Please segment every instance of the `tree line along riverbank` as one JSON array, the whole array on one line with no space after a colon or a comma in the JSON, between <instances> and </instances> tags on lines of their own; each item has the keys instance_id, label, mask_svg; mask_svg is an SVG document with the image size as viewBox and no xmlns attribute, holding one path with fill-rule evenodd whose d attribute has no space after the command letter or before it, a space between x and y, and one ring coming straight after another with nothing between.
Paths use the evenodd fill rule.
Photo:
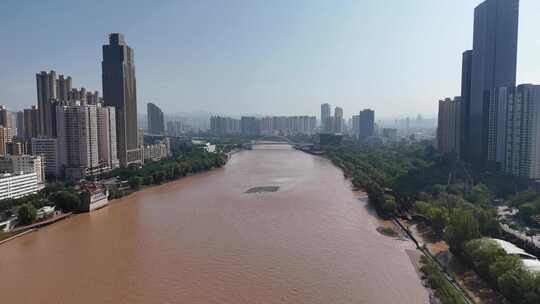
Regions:
<instances>
[{"instance_id":1,"label":"tree line along riverbank","mask_svg":"<svg viewBox=\"0 0 540 304\"><path fill-rule=\"evenodd\" d=\"M221 153L209 153L198 151L188 151L160 161L150 162L141 167L118 168L100 176L98 180L112 178L127 182L128 187L119 187L115 185L109 189L109 200L119 198L139 190L146 186L157 185L182 178L191 175L221 167L227 163L228 155ZM17 215L19 221L18 226L30 225L36 221L38 209L47 206L53 206L57 210L64 213L79 212L83 210L80 192L76 184L64 183L53 183L48 185L36 194L31 195L16 199L0 200L0 214L6 218ZM0 240L12 237L14 232L0 232Z\"/></svg>"},{"instance_id":2,"label":"tree line along riverbank","mask_svg":"<svg viewBox=\"0 0 540 304\"><path fill-rule=\"evenodd\" d=\"M447 243L452 254L468 267L475 270L492 288L497 290L513 303L527 304L540 303L540 275L526 270L518 258L506 254L502 248L487 238L504 238L504 233L497 217L496 202L495 197L512 200L516 195L516 189L523 188L522 181L509 176L481 175L471 176L465 164L455 161L451 157L439 154L430 143L380 145L352 145L326 149L328 157L338 166L343 169L345 175L351 179L353 186L366 192L370 203L381 217L386 218L404 216L421 220L425 224L429 226L435 239ZM432 264L426 264L424 274L428 276L428 283L434 288L443 303L463 303L462 300L448 293L448 286L442 283Z\"/></svg>"}]
</instances>

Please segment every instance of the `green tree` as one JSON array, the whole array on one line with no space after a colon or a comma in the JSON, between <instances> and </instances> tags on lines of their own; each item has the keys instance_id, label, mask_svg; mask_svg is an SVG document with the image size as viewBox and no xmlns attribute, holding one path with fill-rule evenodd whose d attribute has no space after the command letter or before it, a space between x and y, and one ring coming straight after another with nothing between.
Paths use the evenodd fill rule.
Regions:
<instances>
[{"instance_id":1,"label":"green tree","mask_svg":"<svg viewBox=\"0 0 540 304\"><path fill-rule=\"evenodd\" d=\"M65 212L73 212L80 211L82 208L81 201L79 195L75 193L67 191L60 191L52 195L51 200L55 203L56 207L60 209Z\"/></svg>"},{"instance_id":2,"label":"green tree","mask_svg":"<svg viewBox=\"0 0 540 304\"><path fill-rule=\"evenodd\" d=\"M133 176L128 179L128 182L130 186L133 190L139 190L141 186L144 182L144 180L142 177L138 176Z\"/></svg>"},{"instance_id":3,"label":"green tree","mask_svg":"<svg viewBox=\"0 0 540 304\"><path fill-rule=\"evenodd\" d=\"M445 238L448 243L453 251L458 253L462 252L462 247L464 243L470 240L475 239L480 237L479 226L478 222L471 212L460 208L458 208L452 212L450 219L450 223L446 229Z\"/></svg>"},{"instance_id":4,"label":"green tree","mask_svg":"<svg viewBox=\"0 0 540 304\"><path fill-rule=\"evenodd\" d=\"M479 183L473 187L471 191L466 197L467 200L475 204L480 205L489 205L493 198L492 194L487 186L481 183Z\"/></svg>"},{"instance_id":5,"label":"green tree","mask_svg":"<svg viewBox=\"0 0 540 304\"><path fill-rule=\"evenodd\" d=\"M524 220L526 221L530 221L532 216L536 214L537 214L537 207L532 203L525 203L519 206L519 211L518 216Z\"/></svg>"},{"instance_id":6,"label":"green tree","mask_svg":"<svg viewBox=\"0 0 540 304\"><path fill-rule=\"evenodd\" d=\"M487 267L489 267L489 273L491 278L495 280L503 275L508 272L519 271L523 266L523 265L519 257L515 256L511 256L503 254L496 257L494 262L492 257L486 264L490 262L493 263Z\"/></svg>"},{"instance_id":7,"label":"green tree","mask_svg":"<svg viewBox=\"0 0 540 304\"><path fill-rule=\"evenodd\" d=\"M33 205L29 204L25 204L21 206L20 206L18 210L18 216L21 224L26 225L30 224L35 221L35 220L37 216L37 211L35 207Z\"/></svg>"},{"instance_id":8,"label":"green tree","mask_svg":"<svg viewBox=\"0 0 540 304\"><path fill-rule=\"evenodd\" d=\"M506 256L505 252L494 240L487 238L482 238L480 239L475 239L467 242L464 246L463 255L469 263L471 263L480 274L485 277L491 275L490 266L492 265L500 258Z\"/></svg>"},{"instance_id":9,"label":"green tree","mask_svg":"<svg viewBox=\"0 0 540 304\"><path fill-rule=\"evenodd\" d=\"M449 223L450 222L450 218L448 212L448 211L445 207L440 208L434 207L436 208L431 208L429 211L429 216L433 230L438 237L442 236L445 228Z\"/></svg>"},{"instance_id":10,"label":"green tree","mask_svg":"<svg viewBox=\"0 0 540 304\"><path fill-rule=\"evenodd\" d=\"M381 207L381 211L382 215L387 216L391 216L394 212L397 206L394 196L390 195L384 195L384 202L382 206Z\"/></svg>"}]
</instances>

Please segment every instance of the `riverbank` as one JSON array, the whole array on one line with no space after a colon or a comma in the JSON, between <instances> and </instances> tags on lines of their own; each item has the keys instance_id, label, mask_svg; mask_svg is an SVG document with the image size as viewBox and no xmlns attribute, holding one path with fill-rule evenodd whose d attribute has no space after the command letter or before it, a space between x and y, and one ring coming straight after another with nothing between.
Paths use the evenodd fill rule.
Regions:
<instances>
[{"instance_id":1,"label":"riverbank","mask_svg":"<svg viewBox=\"0 0 540 304\"><path fill-rule=\"evenodd\" d=\"M373 215L379 220L380 225L376 230L384 237L392 237L398 240L403 240L413 242L416 247L415 254L410 250L405 250L412 264L420 279L426 282L424 286L429 290L430 304L437 304L458 297L463 301L458 303L472 304L479 303L504 303L502 302L489 302L493 298L488 298L486 294L485 288L476 293L473 289L469 290L470 285L463 285L455 273L449 272L438 260L436 256L429 248L436 249L440 251L446 249L448 252L448 247L442 244L443 242L431 242L414 231L410 229L410 222L402 220L395 216L391 216L390 219L384 219L375 213ZM369 206L369 198L366 192L360 192L362 195L362 200ZM431 284L426 276L427 270L432 278ZM347 176L342 168L338 166L344 172L345 178L350 181L350 176ZM454 289L452 292L448 292L448 288ZM390 229L397 234L389 233ZM433 279L439 282L433 284ZM440 282L443 277L445 282ZM483 301L474 300L479 299Z\"/></svg>"},{"instance_id":2,"label":"riverbank","mask_svg":"<svg viewBox=\"0 0 540 304\"><path fill-rule=\"evenodd\" d=\"M491 288L475 271L466 266L450 252L449 247L443 240L435 236L431 228L422 223L417 223L413 221L396 219L417 241L420 247L431 259L435 263L439 266L440 270L444 272L467 297L473 303L500 304L504 304L508 303L506 299L496 291Z\"/></svg>"},{"instance_id":3,"label":"riverbank","mask_svg":"<svg viewBox=\"0 0 540 304\"><path fill-rule=\"evenodd\" d=\"M26 234L32 232L36 230L35 228L29 230L12 232L4 233L5 234L0 237L0 245L4 244L19 237L21 237Z\"/></svg>"},{"instance_id":4,"label":"riverbank","mask_svg":"<svg viewBox=\"0 0 540 304\"><path fill-rule=\"evenodd\" d=\"M29 225L23 226L18 227L7 233L0 238L0 245L4 244L19 237L21 237L31 232L38 230L38 229L55 223L70 217L73 214L71 213L61 213L34 223Z\"/></svg>"}]
</instances>

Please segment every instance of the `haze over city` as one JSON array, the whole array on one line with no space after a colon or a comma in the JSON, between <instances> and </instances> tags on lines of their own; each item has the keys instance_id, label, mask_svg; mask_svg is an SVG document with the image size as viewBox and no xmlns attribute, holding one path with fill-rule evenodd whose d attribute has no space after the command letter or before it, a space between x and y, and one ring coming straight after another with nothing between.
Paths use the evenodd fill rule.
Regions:
<instances>
[{"instance_id":1,"label":"haze over city","mask_svg":"<svg viewBox=\"0 0 540 304\"><path fill-rule=\"evenodd\" d=\"M472 47L473 8L482 1L459 0L371 1L340 1L338 5L331 1L167 1L144 2L120 1L79 2L75 5L70 1L3 1L0 17L3 21L0 34L4 42L0 52L0 103L14 110L36 104L34 73L43 70L53 70L72 76L75 86L101 91L101 45L107 41L107 32L122 32L135 50L139 110L144 112L146 102L156 102L166 113L204 111L228 115L248 114L279 115L317 114L321 103L326 102L343 107L346 118L366 107L373 108L381 119L421 114L427 117L436 117L438 98L460 95L461 52ZM521 0L517 79L519 83L539 83L540 77L538 73L540 45L536 30L540 27L540 0Z\"/></svg>"}]
</instances>

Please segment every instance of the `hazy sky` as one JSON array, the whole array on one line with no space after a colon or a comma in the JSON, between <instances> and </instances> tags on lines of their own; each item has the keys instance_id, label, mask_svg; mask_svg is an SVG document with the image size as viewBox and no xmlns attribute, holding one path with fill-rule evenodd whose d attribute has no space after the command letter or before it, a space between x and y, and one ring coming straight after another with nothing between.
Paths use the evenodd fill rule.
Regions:
<instances>
[{"instance_id":1,"label":"hazy sky","mask_svg":"<svg viewBox=\"0 0 540 304\"><path fill-rule=\"evenodd\" d=\"M321 102L343 106L346 118L366 107L374 108L378 118L422 114L426 116L435 116L438 98L460 94L461 52L472 47L473 9L481 0L316 0L174 1L118 1L2 0L0 6L0 102L15 110L36 103L35 72L51 69L73 77L73 85L101 91L101 48L110 32L123 32L128 44L134 48L138 91L139 112L146 112L146 102L154 102L166 112L208 111L225 114L251 113L266 114L318 114ZM521 0L518 66L518 82L540 83L540 0Z\"/></svg>"}]
</instances>

